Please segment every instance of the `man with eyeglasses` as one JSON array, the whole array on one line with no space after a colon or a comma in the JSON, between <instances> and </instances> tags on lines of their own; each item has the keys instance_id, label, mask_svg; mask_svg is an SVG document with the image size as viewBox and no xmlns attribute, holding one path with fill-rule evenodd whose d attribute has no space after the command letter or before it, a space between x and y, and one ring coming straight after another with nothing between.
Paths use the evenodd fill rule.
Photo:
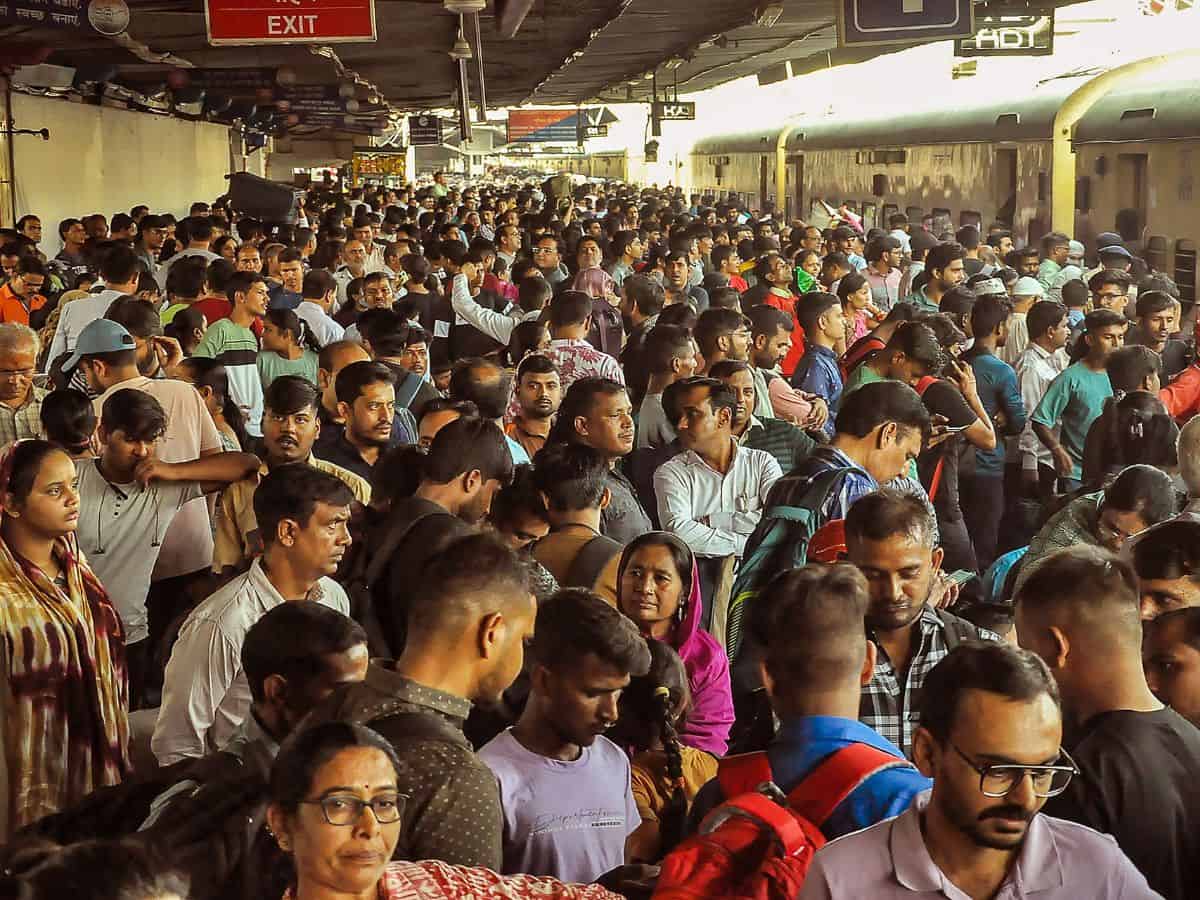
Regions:
<instances>
[{"instance_id":1,"label":"man with eyeglasses","mask_svg":"<svg viewBox=\"0 0 1200 900\"><path fill-rule=\"evenodd\" d=\"M39 344L37 334L24 325L14 322L0 323L0 445L6 445L16 440L44 437L44 428L41 422L41 409L47 390L34 384L35 367Z\"/></svg>"},{"instance_id":2,"label":"man with eyeglasses","mask_svg":"<svg viewBox=\"0 0 1200 900\"><path fill-rule=\"evenodd\" d=\"M1125 316L1128 301L1128 295L1132 280L1128 273L1117 269L1104 269L1092 276L1088 283L1093 299L1094 307L1109 309Z\"/></svg>"},{"instance_id":3,"label":"man with eyeglasses","mask_svg":"<svg viewBox=\"0 0 1200 900\"><path fill-rule=\"evenodd\" d=\"M1081 775L1046 805L1049 813L1109 833L1157 893L1172 900L1195 897L1200 874L1200 730L1154 696L1144 675L1138 579L1132 567L1114 554L1096 547L1074 546L1043 560L1015 595L1018 642L1045 660L1059 687L1068 731L1067 743ZM1101 896L1080 890L1074 896Z\"/></svg>"},{"instance_id":4,"label":"man with eyeglasses","mask_svg":"<svg viewBox=\"0 0 1200 900\"><path fill-rule=\"evenodd\" d=\"M48 268L37 256L27 255L20 258L14 271L7 283L0 287L0 322L14 322L29 326L33 317L36 325L40 327L36 313L46 305L47 299L41 292L48 277Z\"/></svg>"},{"instance_id":5,"label":"man with eyeglasses","mask_svg":"<svg viewBox=\"0 0 1200 900\"><path fill-rule=\"evenodd\" d=\"M901 815L835 841L818 851L799 896L801 900L886 900L919 896L1055 900L1108 900L1159 897L1110 837L1040 812L1048 799L1067 789L1078 770L1061 746L1062 716L1058 687L1045 664L1035 654L1000 643L969 643L955 649L930 672L923 691L920 727L915 736L913 757L922 773L933 778L933 787Z\"/></svg>"},{"instance_id":6,"label":"man with eyeglasses","mask_svg":"<svg viewBox=\"0 0 1200 900\"><path fill-rule=\"evenodd\" d=\"M558 239L551 235L544 235L538 239L533 251L533 261L544 277L552 286L557 288L560 283L567 280L569 273L561 261Z\"/></svg>"}]
</instances>

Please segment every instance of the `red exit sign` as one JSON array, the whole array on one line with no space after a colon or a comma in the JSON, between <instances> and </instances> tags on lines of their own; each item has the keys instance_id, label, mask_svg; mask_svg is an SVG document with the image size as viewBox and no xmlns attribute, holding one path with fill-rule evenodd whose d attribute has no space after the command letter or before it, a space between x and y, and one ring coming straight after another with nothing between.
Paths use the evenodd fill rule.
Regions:
<instances>
[{"instance_id":1,"label":"red exit sign","mask_svg":"<svg viewBox=\"0 0 1200 900\"><path fill-rule=\"evenodd\" d=\"M206 20L209 43L213 45L248 45L304 43L367 42L376 40L374 0L205 0Z\"/></svg>"}]
</instances>

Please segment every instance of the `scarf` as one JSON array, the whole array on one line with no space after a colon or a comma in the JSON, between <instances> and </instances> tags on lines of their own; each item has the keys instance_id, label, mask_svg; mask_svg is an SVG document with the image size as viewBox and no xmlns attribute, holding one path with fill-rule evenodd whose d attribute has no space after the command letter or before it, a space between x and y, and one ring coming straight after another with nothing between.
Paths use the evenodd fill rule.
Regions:
<instances>
[{"instance_id":1,"label":"scarf","mask_svg":"<svg viewBox=\"0 0 1200 900\"><path fill-rule=\"evenodd\" d=\"M525 897L540 900L620 900L620 896L596 884L568 884L552 878L523 875L503 876L484 868L453 865L434 860L416 862L391 862L382 873L378 886L378 900L520 900ZM294 893L290 888L282 900L294 900Z\"/></svg>"},{"instance_id":2,"label":"scarf","mask_svg":"<svg viewBox=\"0 0 1200 900\"><path fill-rule=\"evenodd\" d=\"M74 804L97 788L118 783L128 770L127 687L123 628L103 586L81 558L74 533L59 538L54 552L63 569L59 585L36 565L18 556L0 539L0 637L5 643L0 699L3 726L0 794L6 801L0 808L0 836L6 837L24 825ZM7 489L15 443L0 458L0 492Z\"/></svg>"}]
</instances>

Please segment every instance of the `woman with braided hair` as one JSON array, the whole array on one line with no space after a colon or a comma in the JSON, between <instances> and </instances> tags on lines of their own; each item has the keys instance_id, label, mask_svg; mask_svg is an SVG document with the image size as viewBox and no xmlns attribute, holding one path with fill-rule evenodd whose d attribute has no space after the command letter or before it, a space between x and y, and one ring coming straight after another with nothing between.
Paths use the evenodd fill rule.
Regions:
<instances>
[{"instance_id":1,"label":"woman with braided hair","mask_svg":"<svg viewBox=\"0 0 1200 900\"><path fill-rule=\"evenodd\" d=\"M632 753L631 774L632 792L643 822L628 839L630 862L656 863L684 837L691 802L698 790L717 774L717 758L710 753L681 744L678 735L692 707L686 669L678 654L668 644L650 640L651 666L646 676L633 678L620 699L620 717L610 737Z\"/></svg>"}]
</instances>

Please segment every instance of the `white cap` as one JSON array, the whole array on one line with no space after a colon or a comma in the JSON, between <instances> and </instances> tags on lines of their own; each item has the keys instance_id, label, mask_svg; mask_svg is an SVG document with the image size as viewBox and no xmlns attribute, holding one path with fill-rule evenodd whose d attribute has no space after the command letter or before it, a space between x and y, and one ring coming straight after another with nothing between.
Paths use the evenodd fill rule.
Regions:
<instances>
[{"instance_id":1,"label":"white cap","mask_svg":"<svg viewBox=\"0 0 1200 900\"><path fill-rule=\"evenodd\" d=\"M1041 283L1035 278L1028 276L1024 276L1018 279L1012 291L1013 296L1029 297L1030 296L1045 296L1045 290Z\"/></svg>"}]
</instances>

